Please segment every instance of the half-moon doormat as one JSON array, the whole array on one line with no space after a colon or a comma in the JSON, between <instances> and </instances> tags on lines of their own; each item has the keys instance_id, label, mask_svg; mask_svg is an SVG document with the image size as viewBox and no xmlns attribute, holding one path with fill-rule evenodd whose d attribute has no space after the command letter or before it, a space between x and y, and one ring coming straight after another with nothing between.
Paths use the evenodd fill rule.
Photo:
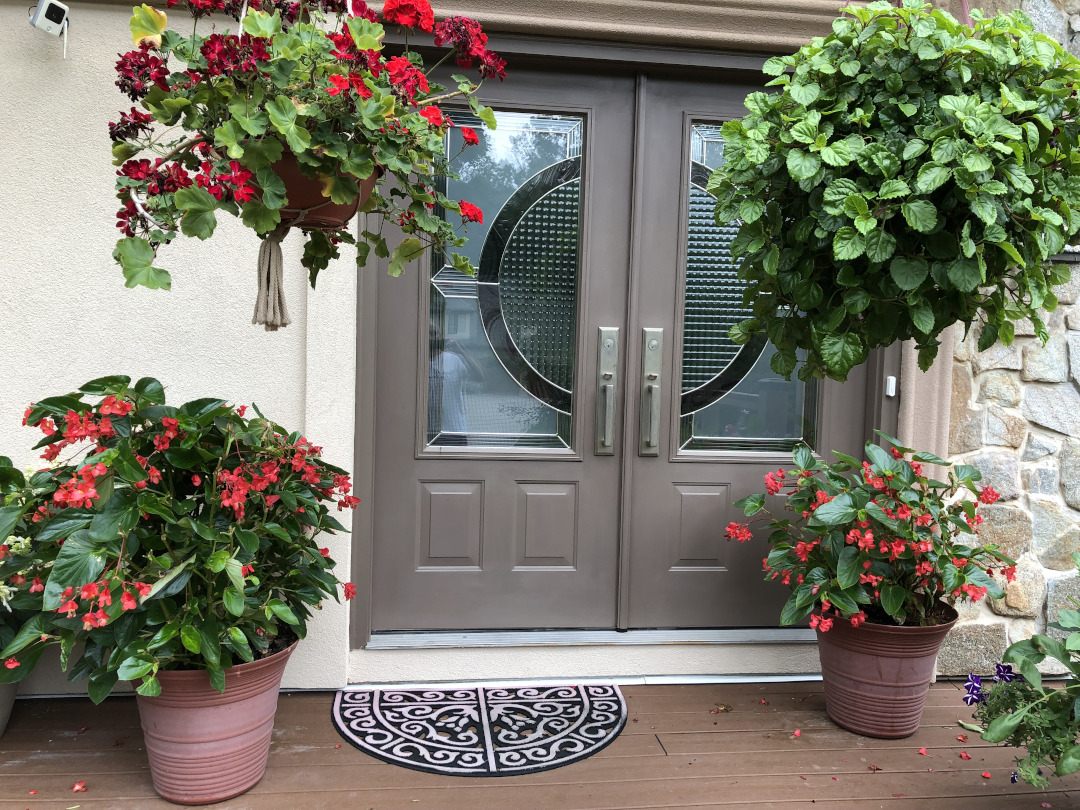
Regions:
<instances>
[{"instance_id":1,"label":"half-moon doormat","mask_svg":"<svg viewBox=\"0 0 1080 810\"><path fill-rule=\"evenodd\" d=\"M576 685L497 688L485 687L434 687L422 689L371 689L338 691L332 713L336 729L354 746L383 761L420 771L458 776L508 776L545 771L585 759L610 744L626 725L627 707L617 685Z\"/></svg>"}]
</instances>

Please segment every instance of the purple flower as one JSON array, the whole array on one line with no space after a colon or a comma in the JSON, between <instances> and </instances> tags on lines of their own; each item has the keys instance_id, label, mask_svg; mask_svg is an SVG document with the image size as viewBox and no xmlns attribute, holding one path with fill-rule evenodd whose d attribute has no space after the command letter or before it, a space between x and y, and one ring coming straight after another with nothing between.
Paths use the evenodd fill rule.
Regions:
<instances>
[{"instance_id":1,"label":"purple flower","mask_svg":"<svg viewBox=\"0 0 1080 810\"><path fill-rule=\"evenodd\" d=\"M968 692L973 694L979 692L982 686L981 678L973 673L969 673L969 676L964 685Z\"/></svg>"},{"instance_id":2,"label":"purple flower","mask_svg":"<svg viewBox=\"0 0 1080 810\"><path fill-rule=\"evenodd\" d=\"M1013 672L1011 665L1003 664L996 664L996 672L994 678L994 682L1011 682L1015 680L1023 680L1021 675Z\"/></svg>"},{"instance_id":3,"label":"purple flower","mask_svg":"<svg viewBox=\"0 0 1080 810\"><path fill-rule=\"evenodd\" d=\"M1013 784L1017 783L1019 778L1018 776L1018 772L1017 771L1013 771L1011 775L1010 780Z\"/></svg>"},{"instance_id":4,"label":"purple flower","mask_svg":"<svg viewBox=\"0 0 1080 810\"><path fill-rule=\"evenodd\" d=\"M976 705L974 704L985 702L985 694L980 690L968 692L963 698L963 701L969 706Z\"/></svg>"}]
</instances>

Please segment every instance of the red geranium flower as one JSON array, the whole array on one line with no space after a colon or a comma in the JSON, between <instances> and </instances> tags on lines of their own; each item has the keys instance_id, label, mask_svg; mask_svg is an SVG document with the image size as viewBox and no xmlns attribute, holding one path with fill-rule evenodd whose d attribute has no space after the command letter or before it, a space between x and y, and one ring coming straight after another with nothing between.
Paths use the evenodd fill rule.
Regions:
<instances>
[{"instance_id":1,"label":"red geranium flower","mask_svg":"<svg viewBox=\"0 0 1080 810\"><path fill-rule=\"evenodd\" d=\"M387 22L409 28L419 27L423 31L431 33L434 25L434 16L432 8L428 0L385 0L382 11L383 17Z\"/></svg>"},{"instance_id":2,"label":"red geranium flower","mask_svg":"<svg viewBox=\"0 0 1080 810\"><path fill-rule=\"evenodd\" d=\"M474 205L466 201L462 200L459 204L461 213L463 220L475 222L483 224L483 215L481 209Z\"/></svg>"},{"instance_id":3,"label":"red geranium flower","mask_svg":"<svg viewBox=\"0 0 1080 810\"><path fill-rule=\"evenodd\" d=\"M461 132L463 140L466 145L476 145L480 142L478 136L474 129L467 127L461 127Z\"/></svg>"}]
</instances>

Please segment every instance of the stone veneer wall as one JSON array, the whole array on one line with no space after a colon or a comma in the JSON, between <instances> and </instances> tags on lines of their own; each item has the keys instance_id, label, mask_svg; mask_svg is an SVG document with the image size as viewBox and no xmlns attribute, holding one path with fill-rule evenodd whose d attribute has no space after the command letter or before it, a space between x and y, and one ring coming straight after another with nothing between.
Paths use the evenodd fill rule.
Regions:
<instances>
[{"instance_id":1,"label":"stone veneer wall","mask_svg":"<svg viewBox=\"0 0 1080 810\"><path fill-rule=\"evenodd\" d=\"M949 636L939 656L938 671L945 676L991 670L1009 644L1045 630L1060 609L1072 607L1070 597L1080 598L1080 580L1070 554L1080 550L1080 304L1080 255L1067 257L1073 266L1073 281L1057 290L1060 307L1046 319L1051 338L1044 348L1029 325L1017 328L1013 346L996 345L984 352L976 351L977 334L956 333L949 436L950 460L974 464L1001 495L999 503L979 508L985 520L980 532L984 541L996 543L1018 562L1016 581L1007 585L1005 598L962 607L960 621ZM969 4L990 13L1022 8L1042 32L1065 44L1072 53L1080 55L1080 0L974 0ZM948 9L958 16L960 1L950 0Z\"/></svg>"},{"instance_id":2,"label":"stone veneer wall","mask_svg":"<svg viewBox=\"0 0 1080 810\"><path fill-rule=\"evenodd\" d=\"M1080 307L1080 256L1068 256L1074 279L1056 290L1060 307L1046 318L1050 339L1044 347L1029 323L1018 324L1014 343L1007 347L999 344L977 352L977 332L973 329L965 340L960 329L955 339L949 441L950 461L978 465L985 481L1001 494L999 503L979 507L985 521L979 531L983 542L994 543L1017 561L1017 579L1006 587L1005 598L961 607L961 621L950 634L939 658L939 673L950 675L991 670L1009 644L1042 631L1072 596L1080 597L1080 583L1070 554L1080 550Z\"/></svg>"}]
</instances>

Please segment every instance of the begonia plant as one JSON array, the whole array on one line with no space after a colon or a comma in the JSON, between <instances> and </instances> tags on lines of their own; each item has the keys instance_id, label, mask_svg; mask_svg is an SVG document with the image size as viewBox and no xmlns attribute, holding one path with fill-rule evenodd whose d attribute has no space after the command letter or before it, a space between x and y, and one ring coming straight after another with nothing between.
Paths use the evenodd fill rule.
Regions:
<instances>
[{"instance_id":1,"label":"begonia plant","mask_svg":"<svg viewBox=\"0 0 1080 810\"><path fill-rule=\"evenodd\" d=\"M992 572L997 568L1006 580L1015 578L1015 563L992 544L978 544L979 504L995 502L999 496L990 486L980 488L981 472L972 465L951 465L930 453L917 453L878 431L890 449L867 442L867 462L834 450L838 461L825 465L803 444L793 451L794 468L765 475L766 493L748 496L735 503L751 519L748 523L730 522L725 537L742 543L753 541L755 524L767 538L769 552L762 562L767 580L777 580L793 590L779 617L782 625L798 624L810 617L810 626L826 633L836 621L847 620L856 628L862 623L932 625L949 620L942 604L1004 595ZM776 516L766 508L767 498L786 492L784 506L790 517ZM927 477L923 468L924 463L950 467L947 483Z\"/></svg>"},{"instance_id":2,"label":"begonia plant","mask_svg":"<svg viewBox=\"0 0 1080 810\"><path fill-rule=\"evenodd\" d=\"M339 584L328 548L319 548L316 535L344 530L334 513L357 505L347 472L322 460L320 448L260 415L246 419L246 405L234 408L217 398L198 399L176 407L166 404L164 388L156 379L116 376L92 380L73 393L42 399L28 407L23 422L44 432L39 444L51 466L36 473L0 510L0 526L53 559L20 575L38 574L44 581L38 611L0 653L13 669L33 661L47 644L60 644L62 664L70 680L87 679L90 698L100 703L118 680L139 680L138 693L151 696L159 693L158 670L205 668L214 687L224 689L224 669L281 650L305 635L309 617L325 597L337 596ZM346 582L343 596L351 599L356 588ZM85 644L77 658L71 659L77 641ZM16 568L27 565L15 553Z\"/></svg>"},{"instance_id":3,"label":"begonia plant","mask_svg":"<svg viewBox=\"0 0 1080 810\"><path fill-rule=\"evenodd\" d=\"M973 29L921 0L905 0L899 9L886 1L844 9L828 36L816 38L793 55L771 58L763 66L777 92L755 92L746 97L747 116L724 124L725 160L711 175L707 189L717 197L716 217L721 224L740 219L738 235L730 245L753 317L732 326L731 338L740 345L763 331L777 348L770 365L787 378L805 353L799 376L843 379L873 348L912 338L917 344L919 365L926 370L936 356L942 331L955 323L980 324L979 349L1013 341L1016 320L1029 319L1044 343L1048 337L1042 317L1058 303L1052 288L1069 280L1069 268L1051 261L1080 231L1080 61L1051 38L1038 33L1021 10L987 19L972 10Z\"/></svg>"},{"instance_id":4,"label":"begonia plant","mask_svg":"<svg viewBox=\"0 0 1080 810\"><path fill-rule=\"evenodd\" d=\"M449 262L464 272L473 272L467 258L448 250L464 244L463 225L482 219L482 212L469 202L449 199L439 190L443 178L454 176L443 138L454 122L440 104L461 97L488 127L495 128L494 114L474 97L483 79L505 77L505 62L487 48L487 37L475 21L458 15L436 22L428 0L386 0L379 16L358 0L167 0L170 8L181 4L191 15L178 29L167 28L167 15L145 4L135 9L129 25L137 48L121 55L116 65L118 88L137 105L109 124L117 173L118 223L123 234L114 253L129 285L169 289L171 274L155 265L159 248L181 234L204 240L213 236L219 213L231 214L262 236L278 229L285 209L305 238L303 260L312 284L344 243L357 244L357 265L365 265L370 249L389 260L392 275L429 247L449 254ZM311 223L310 208L295 212L278 172L290 152L302 174L322 183L323 205L356 202L365 180L381 174L376 190L360 204L369 221L358 241L348 229ZM458 66L478 69L477 80L454 74L452 89L436 83L417 52L407 48L393 56L384 50L384 25L428 33ZM381 224L394 224L406 237L390 251ZM479 142L474 131L462 126L465 147ZM239 24L222 27L217 13L236 19ZM461 220L440 216L440 208Z\"/></svg>"},{"instance_id":5,"label":"begonia plant","mask_svg":"<svg viewBox=\"0 0 1080 810\"><path fill-rule=\"evenodd\" d=\"M13 466L9 458L0 455L0 652L10 647L16 641L39 639L50 623L42 619L42 597L59 549L57 542L28 536L21 518L26 505L34 503L48 488L49 476L39 473L28 476ZM37 644L18 655L10 654L0 658L0 683L13 683L21 680L33 671L46 645Z\"/></svg>"}]
</instances>

